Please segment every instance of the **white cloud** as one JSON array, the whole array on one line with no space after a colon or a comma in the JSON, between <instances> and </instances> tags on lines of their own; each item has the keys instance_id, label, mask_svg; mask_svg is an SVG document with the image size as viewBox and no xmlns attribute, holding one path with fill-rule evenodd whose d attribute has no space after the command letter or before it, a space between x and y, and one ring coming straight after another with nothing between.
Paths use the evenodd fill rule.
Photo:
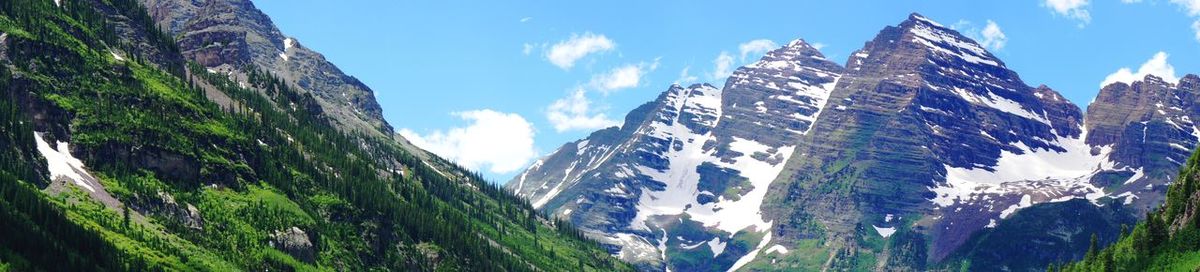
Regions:
<instances>
[{"instance_id":1,"label":"white cloud","mask_svg":"<svg viewBox=\"0 0 1200 272\"><path fill-rule=\"evenodd\" d=\"M764 54L769 51L775 49L779 47L776 43L770 40L766 39L758 39L739 44L740 58L743 61L745 61L747 56L752 53L755 55L759 55Z\"/></svg>"},{"instance_id":2,"label":"white cloud","mask_svg":"<svg viewBox=\"0 0 1200 272\"><path fill-rule=\"evenodd\" d=\"M531 21L534 18L530 17L524 17L520 19L519 22L524 23Z\"/></svg>"},{"instance_id":3,"label":"white cloud","mask_svg":"<svg viewBox=\"0 0 1200 272\"><path fill-rule=\"evenodd\" d=\"M1193 29L1195 33L1195 37L1197 41L1200 41L1200 20L1196 20L1192 25L1192 29Z\"/></svg>"},{"instance_id":4,"label":"white cloud","mask_svg":"<svg viewBox=\"0 0 1200 272\"><path fill-rule=\"evenodd\" d=\"M812 43L811 46L815 49L820 50L826 47L827 45L822 43L816 42L817 43Z\"/></svg>"},{"instance_id":5,"label":"white cloud","mask_svg":"<svg viewBox=\"0 0 1200 272\"><path fill-rule=\"evenodd\" d=\"M722 51L717 58L713 60L714 65L714 69L710 75L710 78L715 81L723 80L730 76L732 73L734 63L734 59L728 52Z\"/></svg>"},{"instance_id":6,"label":"white cloud","mask_svg":"<svg viewBox=\"0 0 1200 272\"><path fill-rule=\"evenodd\" d=\"M1130 68L1122 68L1106 77L1100 86L1102 88L1110 84L1118 82L1129 83L1141 80L1147 75L1154 75L1159 77L1168 82L1178 82L1178 77L1176 76L1174 67L1167 62L1168 54L1164 52L1158 52L1149 60L1143 64L1139 68L1135 74Z\"/></svg>"},{"instance_id":7,"label":"white cloud","mask_svg":"<svg viewBox=\"0 0 1200 272\"><path fill-rule=\"evenodd\" d=\"M568 40L560 41L552 46L546 56L549 61L556 66L562 69L567 70L573 67L576 61L590 54L612 50L617 44L603 35L598 35L588 32L582 35L572 34Z\"/></svg>"},{"instance_id":8,"label":"white cloud","mask_svg":"<svg viewBox=\"0 0 1200 272\"><path fill-rule=\"evenodd\" d=\"M993 20L988 20L987 24L980 34L982 38L981 45L992 50L999 50L1003 48L1007 42L1007 38L998 25Z\"/></svg>"},{"instance_id":9,"label":"white cloud","mask_svg":"<svg viewBox=\"0 0 1200 272\"><path fill-rule=\"evenodd\" d=\"M532 125L518 114L497 112L489 109L452 113L467 122L467 126L452 128L446 131L435 131L429 134L421 135L409 129L401 129L400 134L418 146L470 169L481 169L486 167L491 173L504 174L519 170L537 156L533 142L535 132Z\"/></svg>"},{"instance_id":10,"label":"white cloud","mask_svg":"<svg viewBox=\"0 0 1200 272\"><path fill-rule=\"evenodd\" d=\"M615 68L606 73L594 75L588 85L606 95L618 90L637 87L639 86L644 76L651 71L656 70L659 64L659 59L655 59L653 63L646 63L630 64Z\"/></svg>"},{"instance_id":11,"label":"white cloud","mask_svg":"<svg viewBox=\"0 0 1200 272\"><path fill-rule=\"evenodd\" d=\"M687 66L682 69L680 73L679 78L674 81L673 84L684 85L693 83L699 80L698 77L690 74L689 71L691 67Z\"/></svg>"},{"instance_id":12,"label":"white cloud","mask_svg":"<svg viewBox=\"0 0 1200 272\"><path fill-rule=\"evenodd\" d=\"M547 117L554 127L557 132L563 132L573 130L594 130L619 125L619 122L610 119L603 113L593 113L591 107L591 103L585 95L585 92L581 87L567 97L554 101L547 109Z\"/></svg>"},{"instance_id":13,"label":"white cloud","mask_svg":"<svg viewBox=\"0 0 1200 272\"><path fill-rule=\"evenodd\" d=\"M1121 0L1122 3L1130 4L1135 3L1139 3L1143 1L1141 0Z\"/></svg>"},{"instance_id":14,"label":"white cloud","mask_svg":"<svg viewBox=\"0 0 1200 272\"><path fill-rule=\"evenodd\" d=\"M1056 13L1063 16L1080 21L1079 27L1082 27L1089 23L1091 19L1089 10L1086 8L1089 4L1089 0L1044 0L1043 5L1051 9Z\"/></svg>"},{"instance_id":15,"label":"white cloud","mask_svg":"<svg viewBox=\"0 0 1200 272\"><path fill-rule=\"evenodd\" d=\"M1181 7L1186 10L1186 11L1189 16L1200 16L1200 0L1170 0L1170 2L1180 6Z\"/></svg>"},{"instance_id":16,"label":"white cloud","mask_svg":"<svg viewBox=\"0 0 1200 272\"><path fill-rule=\"evenodd\" d=\"M524 45L523 43L523 47L522 51L523 55L529 55L531 54L533 49L534 49L534 45L529 43L525 43Z\"/></svg>"}]
</instances>

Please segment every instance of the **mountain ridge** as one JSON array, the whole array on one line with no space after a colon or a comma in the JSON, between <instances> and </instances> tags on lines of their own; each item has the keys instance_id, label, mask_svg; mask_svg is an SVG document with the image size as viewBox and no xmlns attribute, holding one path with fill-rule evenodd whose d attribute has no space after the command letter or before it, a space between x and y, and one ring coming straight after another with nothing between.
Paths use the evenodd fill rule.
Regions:
<instances>
[{"instance_id":1,"label":"mountain ridge","mask_svg":"<svg viewBox=\"0 0 1200 272\"><path fill-rule=\"evenodd\" d=\"M710 128L678 120L698 135L741 135L708 140L705 136L660 137L667 152L638 155L639 160L613 162L575 180L564 190L549 195L525 185L530 179L571 164L570 143L546 158L558 161L558 168L537 163L506 186L523 197L544 200L537 207L578 224L593 237L627 233L642 237L640 241L598 238L625 257L630 247L651 258L622 258L649 270L688 270L703 262L723 269L788 267L814 269L908 268L917 270L958 266L968 240L986 243L993 240L970 240L998 228L1054 229L1053 222L1000 224L1006 219L1030 207L1057 207L1074 198L1097 205L1113 199L1132 208L1118 213L1145 211L1156 202L1154 189L1171 181L1168 167L1179 160L1174 153L1145 153L1155 164L1139 169L1123 152L1138 154L1143 143L1130 141L1129 133L1119 133L1125 144L1097 142L1089 123L1127 129L1131 122L1086 117L1082 110L1046 85L1028 86L1003 62L969 38L915 12L897 26L888 26L847 59L845 69L833 62L835 83L818 101L813 122L789 127L805 130L796 137L773 137L786 131L770 130L784 113L729 118L728 113L757 111L740 105L765 106L775 101L772 91L787 83L743 80L776 52L792 47L796 42L775 50L756 63L739 68L722 89L719 123ZM724 228L721 218L706 219L703 205L730 203L763 185L770 186L760 208L764 220L750 228ZM683 175L676 175L676 159L670 152L694 152L691 160L713 155L715 162L737 162L738 154L785 165L772 181L752 182L736 168L722 168L716 163L684 167ZM747 154L720 148L722 138L771 143ZM1153 146L1194 147L1196 136L1174 133ZM715 251L736 244L742 260L732 263ZM593 213L586 206L598 199L622 208ZM1072 253L1049 258L1028 258L1042 266L1080 255ZM748 134L726 118L760 126ZM711 258L697 251L698 241L708 241ZM1117 228L1124 218L1082 233ZM532 181L544 187L564 186L551 179ZM762 75L779 75L784 82L793 78L767 69ZM681 206L664 210L666 198ZM750 88L736 96L739 81ZM1182 116L1171 116L1167 120L1183 124ZM790 255L788 251L802 251L812 256ZM1111 105L1115 107L1146 108L1138 105ZM1047 167L1026 167L1032 161ZM620 194L607 188L617 183ZM1097 109L1109 100L1098 99ZM1145 176L1146 171L1167 174ZM665 225L670 219L684 223ZM1172 122L1146 121L1149 125ZM625 173L612 177L603 172ZM689 148L690 141L704 142ZM676 188L695 188L669 193Z\"/></svg>"}]
</instances>

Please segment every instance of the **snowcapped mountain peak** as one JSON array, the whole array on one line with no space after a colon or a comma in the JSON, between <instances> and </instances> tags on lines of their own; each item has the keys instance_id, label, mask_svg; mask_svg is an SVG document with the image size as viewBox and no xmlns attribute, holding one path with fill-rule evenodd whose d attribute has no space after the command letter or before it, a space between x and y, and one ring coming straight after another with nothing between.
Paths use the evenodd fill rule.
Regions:
<instances>
[{"instance_id":1,"label":"snowcapped mountain peak","mask_svg":"<svg viewBox=\"0 0 1200 272\"><path fill-rule=\"evenodd\" d=\"M1200 113L1200 77L1189 75L1172 85L1155 78L1106 87L1087 111L1086 125L1081 109L1048 86L1031 87L977 42L916 12L903 22L886 28L849 57L845 68L826 59L819 50L800 38L768 52L757 61L736 69L721 88L702 84L687 86L673 85L656 100L630 113L624 128L600 130L581 142L568 144L529 169L508 186L546 211L567 218L595 238L614 247L612 252L646 270L694 270L768 264L789 268L797 264L787 251L815 242L856 248L855 241L891 240L914 252L873 252L877 256L912 258L938 262L957 252L978 231L1006 228L1003 221L1032 207L1062 203L1095 208L1112 198L1124 198L1121 207L1136 211L1150 209L1200 136L1195 120Z\"/></svg>"},{"instance_id":2,"label":"snowcapped mountain peak","mask_svg":"<svg viewBox=\"0 0 1200 272\"><path fill-rule=\"evenodd\" d=\"M509 183L510 190L530 199L537 207L568 218L603 242L615 245L617 255L628 261L662 269L664 251L689 250L707 245L709 258L721 259L720 265L729 266L754 248L730 244L735 235L767 234L773 223L763 219L760 208L771 184L791 156L795 141L810 130L825 107L843 69L827 59L812 45L798 39L765 54L760 60L737 69L721 88L707 84L672 85L655 100L630 113L623 128L598 131L583 141L567 144ZM689 264L672 264L673 269L684 270Z\"/></svg>"},{"instance_id":3,"label":"snowcapped mountain peak","mask_svg":"<svg viewBox=\"0 0 1200 272\"><path fill-rule=\"evenodd\" d=\"M933 20L918 13L914 13L916 12L910 14L907 20L909 21L922 23L937 27L944 27L944 26L937 22Z\"/></svg>"}]
</instances>

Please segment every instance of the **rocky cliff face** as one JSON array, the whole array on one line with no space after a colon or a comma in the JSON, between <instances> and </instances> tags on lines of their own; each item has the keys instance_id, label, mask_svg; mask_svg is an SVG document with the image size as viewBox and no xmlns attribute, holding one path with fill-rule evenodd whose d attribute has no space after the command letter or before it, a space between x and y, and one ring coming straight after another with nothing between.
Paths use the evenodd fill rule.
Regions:
<instances>
[{"instance_id":1,"label":"rocky cliff face","mask_svg":"<svg viewBox=\"0 0 1200 272\"><path fill-rule=\"evenodd\" d=\"M1168 82L1150 74L1141 81L1111 84L1103 88L1097 97L1088 107L1088 128L1087 143L1092 146L1112 146L1111 158L1116 168L1124 171L1107 172L1092 182L1112 189L1113 194L1128 196L1126 202L1134 204L1140 211L1148 211L1161 202L1166 190L1164 181L1174 180L1179 168L1187 159L1196 146L1200 133L1192 119L1200 117L1200 109L1197 105L1200 92L1200 78L1195 75L1187 75L1178 82Z\"/></svg>"},{"instance_id":2,"label":"rocky cliff face","mask_svg":"<svg viewBox=\"0 0 1200 272\"><path fill-rule=\"evenodd\" d=\"M256 67L267 71L305 92L314 93L323 111L342 129L392 137L393 129L382 117L382 110L374 98L374 92L357 79L344 73L320 54L305 47L298 40L286 36L275 27L270 18L257 9L250 0L141 0L158 23L175 36L184 56L213 70L238 75L248 68Z\"/></svg>"},{"instance_id":3,"label":"rocky cliff face","mask_svg":"<svg viewBox=\"0 0 1200 272\"><path fill-rule=\"evenodd\" d=\"M983 233L1040 233L1067 246L1011 246L1020 253L1041 256L1030 268L1073 257L1079 242L1068 237L1112 234L1129 216L1161 202L1162 187L1196 144L1195 125L1190 121L1197 77L1190 75L1177 84L1151 78L1140 82L1107 86L1085 116L1080 109L1047 86L1032 87L974 40L915 13L899 25L886 28L848 59L844 70L798 40L737 71L720 90L702 85L672 88L659 99L636 110L623 127L599 131L585 140L564 146L509 183L509 188L530 199L536 206L577 223L593 236L613 246L613 252L648 269L692 270L700 267L766 269L888 269L917 270L958 266L966 244L978 245L996 242L974 237ZM1094 208L1077 214L1103 214L1102 226L1077 225L1058 220L1007 220L1019 212L1038 205L1040 214L1081 206Z\"/></svg>"}]
</instances>

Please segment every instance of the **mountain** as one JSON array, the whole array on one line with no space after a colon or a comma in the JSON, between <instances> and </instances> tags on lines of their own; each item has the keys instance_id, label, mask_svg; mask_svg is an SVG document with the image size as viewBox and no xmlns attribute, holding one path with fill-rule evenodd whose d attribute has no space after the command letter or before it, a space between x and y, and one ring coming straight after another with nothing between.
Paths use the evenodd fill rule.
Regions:
<instances>
[{"instance_id":1,"label":"mountain","mask_svg":"<svg viewBox=\"0 0 1200 272\"><path fill-rule=\"evenodd\" d=\"M624 260L644 264L643 268L661 268L663 254L689 254L671 259L671 267L682 270L728 267L755 247L747 239L757 240L770 224L756 214L771 181L781 169L792 148L788 145L808 131L826 103L830 90L840 76L841 68L804 41L798 40L769 53L756 63L736 70L723 89L702 83L686 87L673 85L655 101L639 107L627 116L623 126L594 132L588 139L566 145L508 183L512 191L531 200L534 206L569 219L597 239L619 247L618 255Z\"/></svg>"},{"instance_id":2,"label":"mountain","mask_svg":"<svg viewBox=\"0 0 1200 272\"><path fill-rule=\"evenodd\" d=\"M1195 125L1190 121L1194 75L1172 84L1156 78L1107 86L1085 113L1047 86L1032 87L982 46L958 32L915 13L899 25L886 27L839 67L802 41L793 42L736 71L721 89L705 85L673 86L655 101L633 110L622 127L605 129L563 147L538 162L505 186L515 193L532 201L535 207L575 223L623 259L647 270L822 270L920 270L946 268L1041 270L1048 264L1081 258L1092 233L1112 241L1122 224L1133 223L1136 215L1155 207L1189 149L1196 147ZM1056 221L1032 214L1074 213Z\"/></svg>"},{"instance_id":3,"label":"mountain","mask_svg":"<svg viewBox=\"0 0 1200 272\"><path fill-rule=\"evenodd\" d=\"M0 2L0 270L29 271L325 271L329 270L482 271L623 271L632 270L566 223L543 216L527 203L466 170L392 138L369 89L301 46L283 41L265 16L246 1L186 1L200 16L181 21L179 30L161 30L164 8L154 6L155 17L137 0L13 0ZM270 42L282 42L284 54L274 64L260 57Z\"/></svg>"}]
</instances>

